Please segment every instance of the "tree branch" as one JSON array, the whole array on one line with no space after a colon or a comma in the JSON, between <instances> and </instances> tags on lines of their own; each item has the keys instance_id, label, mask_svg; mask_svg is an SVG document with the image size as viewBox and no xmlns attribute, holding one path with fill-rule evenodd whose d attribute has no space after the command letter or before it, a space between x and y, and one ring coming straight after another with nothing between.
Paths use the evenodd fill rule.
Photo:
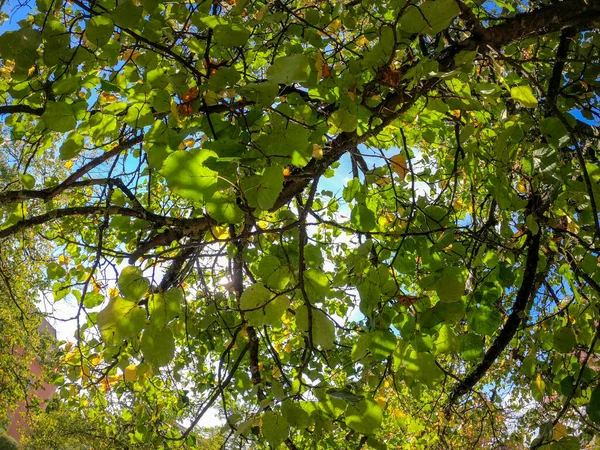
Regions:
<instances>
[{"instance_id":1,"label":"tree branch","mask_svg":"<svg viewBox=\"0 0 600 450\"><path fill-rule=\"evenodd\" d=\"M175 228L177 232L189 237L198 236L211 226L213 225L213 221L207 217L191 219L183 219L163 216L149 212L145 210L141 211L136 209L112 205L107 207L101 206L93 206L71 207L62 209L52 210L47 213L25 219L0 231L0 239L11 236L28 228L37 225L41 225L60 218L78 216L92 216L108 214L139 218L153 223L159 226L166 226Z\"/></svg>"},{"instance_id":2,"label":"tree branch","mask_svg":"<svg viewBox=\"0 0 600 450\"><path fill-rule=\"evenodd\" d=\"M531 296L535 294L536 276L539 256L541 233L539 232L529 238L529 247L526 259L523 278L521 286L518 291L513 306L512 311L500 332L484 356L481 362L460 382L456 384L449 396L449 400L445 410L446 415L449 416L452 407L460 397L470 391L482 378L511 341L524 317L524 311Z\"/></svg>"},{"instance_id":3,"label":"tree branch","mask_svg":"<svg viewBox=\"0 0 600 450\"><path fill-rule=\"evenodd\" d=\"M14 105L4 105L0 106L0 115L8 114L23 113L37 115L43 115L45 108L35 108L29 105L23 104L16 104Z\"/></svg>"}]
</instances>

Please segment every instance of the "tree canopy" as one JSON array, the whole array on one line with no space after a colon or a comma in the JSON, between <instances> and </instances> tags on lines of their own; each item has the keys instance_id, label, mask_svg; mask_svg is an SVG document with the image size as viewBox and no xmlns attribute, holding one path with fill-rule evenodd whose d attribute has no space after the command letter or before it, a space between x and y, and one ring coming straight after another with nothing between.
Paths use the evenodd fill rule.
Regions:
<instances>
[{"instance_id":1,"label":"tree canopy","mask_svg":"<svg viewBox=\"0 0 600 450\"><path fill-rule=\"evenodd\" d=\"M4 4L4 32L0 37L0 110L3 138L0 171L0 253L16 276L1 278L4 299L14 317L28 317L39 294L67 307L75 335L59 347L61 362L55 378L64 407L76 424L83 413L107 442L123 442L130 448L203 448L205 436L195 431L217 410L225 425L216 435L226 448L505 448L579 449L591 444L600 430L600 254L600 165L598 161L600 0L203 0L38 0L34 3Z\"/></svg>"}]
</instances>

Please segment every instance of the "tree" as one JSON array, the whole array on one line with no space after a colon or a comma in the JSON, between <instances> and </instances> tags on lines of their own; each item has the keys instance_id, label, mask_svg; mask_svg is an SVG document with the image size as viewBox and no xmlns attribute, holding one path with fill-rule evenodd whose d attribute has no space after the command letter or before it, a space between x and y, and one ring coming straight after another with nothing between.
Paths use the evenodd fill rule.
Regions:
<instances>
[{"instance_id":1,"label":"tree","mask_svg":"<svg viewBox=\"0 0 600 450\"><path fill-rule=\"evenodd\" d=\"M18 250L41 242L51 245L54 260L43 267L55 302L74 302L75 343L61 347L64 370L57 379L66 406L93 416L118 415L131 425L130 442L152 442L153 448L196 445L192 433L208 412L219 409L225 423L224 447L351 448L446 448L500 446L547 448L578 448L589 443L600 426L600 379L598 375L600 191L598 148L599 0L380 0L336 2L313 0L159 2L152 0L38 0L17 28L0 35L2 116L5 142L17 155L2 178L0 240Z\"/></svg>"},{"instance_id":2,"label":"tree","mask_svg":"<svg viewBox=\"0 0 600 450\"><path fill-rule=\"evenodd\" d=\"M18 446L16 441L10 437L4 434L0 434L0 449L5 450L17 450Z\"/></svg>"},{"instance_id":3,"label":"tree","mask_svg":"<svg viewBox=\"0 0 600 450\"><path fill-rule=\"evenodd\" d=\"M32 269L32 264L45 265L48 247L40 242L34 245L24 242L18 244L5 240L0 248L0 295L2 299L0 303L0 379L0 429L8 428L20 403L24 402L33 408L37 402L31 396L32 389L41 385L44 379L43 374L33 376L31 370L33 361L47 355L48 341L38 329L41 322L41 314L36 310L35 299L38 291L47 286L39 272ZM15 152L5 143L1 146L0 167L0 180L9 180L18 175L13 158ZM11 205L9 214L16 210ZM3 181L2 188L6 187Z\"/></svg>"}]
</instances>

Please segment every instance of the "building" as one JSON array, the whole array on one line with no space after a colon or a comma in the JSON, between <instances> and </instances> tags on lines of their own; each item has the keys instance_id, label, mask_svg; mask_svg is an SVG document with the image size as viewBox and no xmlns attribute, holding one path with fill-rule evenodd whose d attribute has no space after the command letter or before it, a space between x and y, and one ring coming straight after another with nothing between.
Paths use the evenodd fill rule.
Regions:
<instances>
[{"instance_id":1,"label":"building","mask_svg":"<svg viewBox=\"0 0 600 450\"><path fill-rule=\"evenodd\" d=\"M30 371L32 376L30 384L32 386L27 400L21 401L18 407L12 414L12 421L6 433L20 443L21 434L20 430L27 429L29 422L29 416L28 406L31 400L36 399L41 402L43 408L56 390L56 386L46 383L34 389L35 381L43 374L44 368L44 361L34 359L30 366ZM51 339L56 340L56 330L44 318L39 327L39 332L49 335ZM23 353L18 348L14 352Z\"/></svg>"}]
</instances>

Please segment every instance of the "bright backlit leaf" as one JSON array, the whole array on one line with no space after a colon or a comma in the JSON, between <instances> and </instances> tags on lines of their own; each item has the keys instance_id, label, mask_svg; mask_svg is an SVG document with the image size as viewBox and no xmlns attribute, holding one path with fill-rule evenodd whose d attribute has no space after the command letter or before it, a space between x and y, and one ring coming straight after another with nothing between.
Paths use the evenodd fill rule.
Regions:
<instances>
[{"instance_id":1,"label":"bright backlit leaf","mask_svg":"<svg viewBox=\"0 0 600 450\"><path fill-rule=\"evenodd\" d=\"M532 89L528 86L517 86L510 89L511 97L525 107L530 108L535 108L538 106L538 102L536 98L533 94Z\"/></svg>"},{"instance_id":2,"label":"bright backlit leaf","mask_svg":"<svg viewBox=\"0 0 600 450\"><path fill-rule=\"evenodd\" d=\"M147 291L151 281L144 277L141 268L134 266L128 266L121 271L118 282L119 289L122 295L129 300L135 302L142 298Z\"/></svg>"},{"instance_id":3,"label":"bright backlit leaf","mask_svg":"<svg viewBox=\"0 0 600 450\"><path fill-rule=\"evenodd\" d=\"M347 409L345 419L346 425L356 432L363 434L372 434L376 432L381 425L383 417L382 410L375 400L369 398L365 398L354 405L350 404Z\"/></svg>"}]
</instances>

